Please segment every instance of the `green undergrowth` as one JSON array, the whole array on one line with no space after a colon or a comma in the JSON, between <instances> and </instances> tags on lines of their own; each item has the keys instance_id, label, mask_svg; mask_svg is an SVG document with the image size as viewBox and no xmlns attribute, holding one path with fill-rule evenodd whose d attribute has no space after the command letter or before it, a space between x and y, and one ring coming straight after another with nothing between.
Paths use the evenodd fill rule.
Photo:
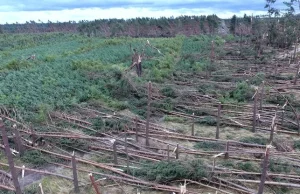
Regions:
<instances>
[{"instance_id":1,"label":"green undergrowth","mask_svg":"<svg viewBox=\"0 0 300 194\"><path fill-rule=\"evenodd\" d=\"M249 137L244 137L240 139L241 142L255 144L263 145L267 145L269 140L266 138L262 137L258 137L248 136Z\"/></svg>"},{"instance_id":2,"label":"green undergrowth","mask_svg":"<svg viewBox=\"0 0 300 194\"><path fill-rule=\"evenodd\" d=\"M102 38L87 37L74 34L50 33L41 35L18 34L10 35L0 35L0 40L3 44L3 48L0 52L0 76L0 101L2 105L19 109L26 112L25 119L35 123L42 123L46 121L48 112L55 110L69 110L81 103L88 103L92 101L96 101L116 110L128 109L145 118L145 104L146 92L145 83L149 81L163 83L180 78L175 74L181 70L197 73L203 71L209 63L209 52L212 40L214 40L217 55L221 54L224 43L223 37L204 35L186 37L181 35L171 38L133 38L123 37L106 39ZM173 100L178 97L177 91L170 86L159 87L161 94L167 97L155 107L155 102L153 102L154 107L169 110L173 110L177 101ZM139 54L144 49L145 57L142 63L143 67L143 76L138 78L133 70L126 74L125 70L130 66L132 53L129 47L138 49ZM33 54L37 55L35 60L25 60ZM158 50L146 45L147 40ZM192 67L192 71L188 70L186 66ZM10 44L4 42L11 40Z\"/></svg>"},{"instance_id":3,"label":"green undergrowth","mask_svg":"<svg viewBox=\"0 0 300 194\"><path fill-rule=\"evenodd\" d=\"M197 119L195 123L202 124L202 125L215 126L217 125L217 119L215 117L211 116L205 116L204 118L198 119Z\"/></svg>"},{"instance_id":4,"label":"green undergrowth","mask_svg":"<svg viewBox=\"0 0 300 194\"><path fill-rule=\"evenodd\" d=\"M93 128L94 129L98 131L96 132L101 132L99 133L110 131L112 130L116 132L119 131L124 130L124 126L129 123L125 120L113 119L108 118L106 119L98 118L94 118L93 120L92 118Z\"/></svg>"},{"instance_id":5,"label":"green undergrowth","mask_svg":"<svg viewBox=\"0 0 300 194\"><path fill-rule=\"evenodd\" d=\"M2 189L4 190L0 190L0 194L15 194L15 192L6 190ZM33 194L37 194L35 193L37 192L33 193Z\"/></svg>"},{"instance_id":6,"label":"green undergrowth","mask_svg":"<svg viewBox=\"0 0 300 194\"><path fill-rule=\"evenodd\" d=\"M20 160L25 163L29 164L34 167L37 168L37 167L41 167L46 165L50 162L54 162L58 163L65 162L65 160L60 158L55 157L50 155L45 154L37 150L26 150L24 153L24 155L20 157Z\"/></svg>"},{"instance_id":7,"label":"green undergrowth","mask_svg":"<svg viewBox=\"0 0 300 194\"><path fill-rule=\"evenodd\" d=\"M171 116L165 116L164 119L165 122L172 122L181 123L185 123L186 121L186 119L181 117Z\"/></svg>"},{"instance_id":8,"label":"green undergrowth","mask_svg":"<svg viewBox=\"0 0 300 194\"><path fill-rule=\"evenodd\" d=\"M224 145L218 142L214 142L205 141L201 142L197 142L194 146L194 148L199 149L201 149L207 151L223 151L225 147Z\"/></svg>"},{"instance_id":9,"label":"green undergrowth","mask_svg":"<svg viewBox=\"0 0 300 194\"><path fill-rule=\"evenodd\" d=\"M294 148L298 150L300 150L300 140L295 140L294 143Z\"/></svg>"},{"instance_id":10,"label":"green undergrowth","mask_svg":"<svg viewBox=\"0 0 300 194\"><path fill-rule=\"evenodd\" d=\"M26 163L29 163L35 167L39 167L44 165L47 164L47 159L44 157L48 157L44 155L39 151L37 150L27 150L21 158L21 162L22 161Z\"/></svg>"},{"instance_id":11,"label":"green undergrowth","mask_svg":"<svg viewBox=\"0 0 300 194\"><path fill-rule=\"evenodd\" d=\"M130 171L131 174L135 176L140 177L146 180L150 181L154 181L158 183L169 183L173 181L187 179L193 180L197 181L203 178L207 177L207 168L204 164L202 160L198 159L199 160L181 161L179 160L167 162L166 161L162 161L155 163L150 164L145 167L143 167L140 169L135 169Z\"/></svg>"},{"instance_id":12,"label":"green undergrowth","mask_svg":"<svg viewBox=\"0 0 300 194\"><path fill-rule=\"evenodd\" d=\"M271 158L269 162L269 168L271 172L276 173L281 173L288 174L292 172L294 170L295 170L292 164L288 161L284 161L281 159L273 159ZM299 175L299 170L297 170L298 172Z\"/></svg>"},{"instance_id":13,"label":"green undergrowth","mask_svg":"<svg viewBox=\"0 0 300 194\"><path fill-rule=\"evenodd\" d=\"M260 172L261 168L258 163L250 161L239 161L228 159L227 160L223 160L219 163L220 165L230 169L236 169L249 172ZM253 176L244 175L247 176L244 178L253 178Z\"/></svg>"}]
</instances>

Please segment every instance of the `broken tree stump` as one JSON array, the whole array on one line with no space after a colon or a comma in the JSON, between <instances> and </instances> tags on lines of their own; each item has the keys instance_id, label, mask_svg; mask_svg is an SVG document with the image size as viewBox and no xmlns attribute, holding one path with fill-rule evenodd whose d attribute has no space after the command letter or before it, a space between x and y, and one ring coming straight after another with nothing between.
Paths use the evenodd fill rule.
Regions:
<instances>
[{"instance_id":1,"label":"broken tree stump","mask_svg":"<svg viewBox=\"0 0 300 194\"><path fill-rule=\"evenodd\" d=\"M219 103L218 106L217 122L216 133L216 139L219 139L219 135L220 121L221 107L221 103Z\"/></svg>"},{"instance_id":2,"label":"broken tree stump","mask_svg":"<svg viewBox=\"0 0 300 194\"><path fill-rule=\"evenodd\" d=\"M22 194L21 188L19 183L18 178L15 167L14 168L14 163L11 151L10 149L7 135L4 123L2 120L2 118L0 118L0 127L2 135L2 138L5 150L5 153L8 159L9 166L13 181L14 186L16 191L16 194Z\"/></svg>"},{"instance_id":3,"label":"broken tree stump","mask_svg":"<svg viewBox=\"0 0 300 194\"><path fill-rule=\"evenodd\" d=\"M225 153L225 159L229 159L229 145L230 147L229 141L226 142Z\"/></svg>"},{"instance_id":4,"label":"broken tree stump","mask_svg":"<svg viewBox=\"0 0 300 194\"><path fill-rule=\"evenodd\" d=\"M176 149L176 159L179 159L179 144L177 144Z\"/></svg>"},{"instance_id":5,"label":"broken tree stump","mask_svg":"<svg viewBox=\"0 0 300 194\"><path fill-rule=\"evenodd\" d=\"M42 188L42 183L39 183L39 187L40 187L41 194L44 194L43 187Z\"/></svg>"},{"instance_id":6,"label":"broken tree stump","mask_svg":"<svg viewBox=\"0 0 300 194\"><path fill-rule=\"evenodd\" d=\"M136 136L136 142L138 142L138 119L139 118L135 117L135 122Z\"/></svg>"},{"instance_id":7,"label":"broken tree stump","mask_svg":"<svg viewBox=\"0 0 300 194\"><path fill-rule=\"evenodd\" d=\"M126 134L125 141L125 145L126 159L127 173L129 172L129 161L128 148L127 140L127 136Z\"/></svg>"},{"instance_id":8,"label":"broken tree stump","mask_svg":"<svg viewBox=\"0 0 300 194\"><path fill-rule=\"evenodd\" d=\"M37 139L37 136L32 126L30 127L31 135L30 135L32 142L32 146L35 146L35 143Z\"/></svg>"},{"instance_id":9,"label":"broken tree stump","mask_svg":"<svg viewBox=\"0 0 300 194\"><path fill-rule=\"evenodd\" d=\"M195 116L193 112L192 117L192 124L191 135L194 136L194 122Z\"/></svg>"},{"instance_id":10,"label":"broken tree stump","mask_svg":"<svg viewBox=\"0 0 300 194\"><path fill-rule=\"evenodd\" d=\"M96 192L96 194L100 194L99 188L98 187L96 183L92 173L90 173L89 176L92 184Z\"/></svg>"},{"instance_id":11,"label":"broken tree stump","mask_svg":"<svg viewBox=\"0 0 300 194\"><path fill-rule=\"evenodd\" d=\"M75 193L79 193L80 192L79 189L78 179L77 172L77 167L75 155L74 151L73 150L72 158L71 163L72 161L73 176L74 189Z\"/></svg>"},{"instance_id":12,"label":"broken tree stump","mask_svg":"<svg viewBox=\"0 0 300 194\"><path fill-rule=\"evenodd\" d=\"M300 62L299 60L297 70L295 74L294 83L294 85L296 85L298 78L300 67Z\"/></svg>"},{"instance_id":13,"label":"broken tree stump","mask_svg":"<svg viewBox=\"0 0 300 194\"><path fill-rule=\"evenodd\" d=\"M269 159L269 153L271 146L269 146L271 145L267 146L264 159L263 164L262 172L261 176L261 180L259 185L258 194L263 194L264 186L266 178L268 165Z\"/></svg>"},{"instance_id":14,"label":"broken tree stump","mask_svg":"<svg viewBox=\"0 0 300 194\"><path fill-rule=\"evenodd\" d=\"M269 141L270 145L273 141L274 132L276 128L277 124L276 123L277 112L277 108L276 108L275 113L275 115L272 119L271 128Z\"/></svg>"},{"instance_id":15,"label":"broken tree stump","mask_svg":"<svg viewBox=\"0 0 300 194\"><path fill-rule=\"evenodd\" d=\"M15 141L17 151L21 154L20 155L21 157L24 153L24 147L22 143L21 137L19 132L18 129L17 130L14 126L13 128L14 136L14 143Z\"/></svg>"},{"instance_id":16,"label":"broken tree stump","mask_svg":"<svg viewBox=\"0 0 300 194\"><path fill-rule=\"evenodd\" d=\"M150 81L149 80L148 87L148 96L147 111L147 115L146 130L146 146L149 146L149 128L150 112L151 99L152 93L152 85Z\"/></svg>"},{"instance_id":17,"label":"broken tree stump","mask_svg":"<svg viewBox=\"0 0 300 194\"><path fill-rule=\"evenodd\" d=\"M169 143L167 146L167 160L169 163L170 159L170 154L169 151L170 153L169 148Z\"/></svg>"},{"instance_id":18,"label":"broken tree stump","mask_svg":"<svg viewBox=\"0 0 300 194\"><path fill-rule=\"evenodd\" d=\"M265 84L263 80L262 85L262 87L260 97L260 110L262 110L264 95L265 86L264 88Z\"/></svg>"},{"instance_id":19,"label":"broken tree stump","mask_svg":"<svg viewBox=\"0 0 300 194\"><path fill-rule=\"evenodd\" d=\"M113 152L114 164L118 165L116 164L118 164L117 157L117 141L115 140L113 144Z\"/></svg>"},{"instance_id":20,"label":"broken tree stump","mask_svg":"<svg viewBox=\"0 0 300 194\"><path fill-rule=\"evenodd\" d=\"M258 93L257 89L253 97L254 98L253 113L252 129L252 132L255 133L256 131L257 116L256 113L257 115L257 91Z\"/></svg>"}]
</instances>

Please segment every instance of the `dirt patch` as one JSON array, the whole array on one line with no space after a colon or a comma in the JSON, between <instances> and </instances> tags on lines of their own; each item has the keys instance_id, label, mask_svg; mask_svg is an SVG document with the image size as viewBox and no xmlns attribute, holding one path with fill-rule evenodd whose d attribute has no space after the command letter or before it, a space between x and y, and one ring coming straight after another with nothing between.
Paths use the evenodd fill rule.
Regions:
<instances>
[{"instance_id":1,"label":"dirt patch","mask_svg":"<svg viewBox=\"0 0 300 194\"><path fill-rule=\"evenodd\" d=\"M39 181L43 179L46 176L40 173L38 173L27 171L25 171L24 178L20 178L19 181L21 188L22 189L23 189L27 186L34 183ZM49 172L53 172L53 173L57 172L57 173L61 171L63 169L60 167L52 166L48 166L41 169Z\"/></svg>"}]
</instances>

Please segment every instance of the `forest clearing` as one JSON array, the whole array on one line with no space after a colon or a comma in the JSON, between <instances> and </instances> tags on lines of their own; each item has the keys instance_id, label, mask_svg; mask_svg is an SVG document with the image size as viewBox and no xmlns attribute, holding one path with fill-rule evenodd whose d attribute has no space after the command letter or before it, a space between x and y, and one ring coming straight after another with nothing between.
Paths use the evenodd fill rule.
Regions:
<instances>
[{"instance_id":1,"label":"forest clearing","mask_svg":"<svg viewBox=\"0 0 300 194\"><path fill-rule=\"evenodd\" d=\"M138 24L139 34L132 35L132 22L111 20L124 27L116 29L114 25L99 21L82 24L76 34L69 25L48 24L49 29L56 27L63 29L46 32L36 31L43 28L35 23L20 25L6 25L0 31L0 91L0 125L2 141L0 143L0 193L79 193L116 194L223 193L300 193L300 94L299 75L299 17L259 18L246 16L242 18L234 17L230 20L220 20L215 16L205 18L187 17L171 19L162 18L150 24L146 20ZM159 22L165 22L162 28L143 28L143 25L158 26ZM97 27L106 24L106 31L100 31Z\"/></svg>"}]
</instances>

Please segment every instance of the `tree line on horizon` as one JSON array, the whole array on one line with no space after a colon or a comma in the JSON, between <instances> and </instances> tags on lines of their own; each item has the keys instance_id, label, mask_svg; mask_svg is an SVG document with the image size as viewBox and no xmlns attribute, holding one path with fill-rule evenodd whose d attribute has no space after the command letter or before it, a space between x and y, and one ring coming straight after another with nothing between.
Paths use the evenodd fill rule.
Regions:
<instances>
[{"instance_id":1,"label":"tree line on horizon","mask_svg":"<svg viewBox=\"0 0 300 194\"><path fill-rule=\"evenodd\" d=\"M188 35L186 36L201 34L215 34L220 24L221 19L214 15L210 15L206 16L189 16L152 18L148 18L120 19L99 19L92 21L83 20L78 22L73 21L65 22L55 22L49 21L45 23L40 21L37 22L33 21L29 21L23 24L17 23L0 25L0 33L36 33L59 32L79 33L90 37L94 36L99 37L115 37L119 36L142 37L173 37L179 34Z\"/></svg>"},{"instance_id":2,"label":"tree line on horizon","mask_svg":"<svg viewBox=\"0 0 300 194\"><path fill-rule=\"evenodd\" d=\"M299 14L295 14L298 6L300 9L300 0L291 0L282 2L286 7L278 7L277 0L266 0L265 9L267 10L266 15L256 16L247 16L246 14L242 17L238 17L234 14L231 19L220 19L217 15L199 16L190 16L151 18L118 19L97 19L93 21L84 20L77 22L73 21L65 22L55 22L49 21L45 23L39 20L38 22L30 21L23 24L16 23L0 25L0 33L42 33L53 32L76 33L90 37L118 37L122 36L127 37L173 37L179 34L189 36L203 34L218 34L225 31L225 35L229 33L241 39L244 37L251 37L253 41L260 44L263 42L281 48L286 48L299 41L300 29ZM230 30L226 31L227 27Z\"/></svg>"}]
</instances>

